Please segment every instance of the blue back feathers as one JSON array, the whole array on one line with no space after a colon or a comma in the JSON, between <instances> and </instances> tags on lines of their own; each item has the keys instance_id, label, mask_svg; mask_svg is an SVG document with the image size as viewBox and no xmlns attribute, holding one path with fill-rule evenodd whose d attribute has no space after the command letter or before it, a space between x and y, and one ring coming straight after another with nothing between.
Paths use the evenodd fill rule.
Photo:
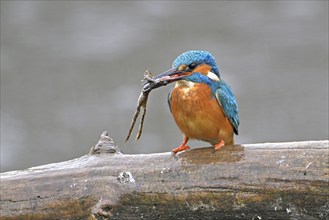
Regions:
<instances>
[{"instance_id":1,"label":"blue back feathers","mask_svg":"<svg viewBox=\"0 0 329 220\"><path fill-rule=\"evenodd\" d=\"M233 126L233 127L235 134L238 134L239 118L238 110L238 106L234 95L231 89L227 83L222 80L221 80L215 94L217 99L217 100L221 106L225 114Z\"/></svg>"}]
</instances>

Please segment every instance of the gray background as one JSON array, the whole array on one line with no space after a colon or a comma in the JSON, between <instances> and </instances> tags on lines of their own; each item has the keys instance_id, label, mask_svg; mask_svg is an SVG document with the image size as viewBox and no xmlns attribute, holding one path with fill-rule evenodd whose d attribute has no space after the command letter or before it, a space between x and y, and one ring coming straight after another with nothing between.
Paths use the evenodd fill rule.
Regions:
<instances>
[{"instance_id":1,"label":"gray background","mask_svg":"<svg viewBox=\"0 0 329 220\"><path fill-rule=\"evenodd\" d=\"M328 1L230 1L208 2L149 1L127 2L83 1L1 1L1 171L20 169L52 162L58 162L78 157L86 153L97 141L102 131L107 129L124 153L145 153L169 151L181 143L181 135L174 122L167 106L167 94L169 86L153 91L150 97L143 135L140 141L124 143L140 90L144 70L148 68L156 74L168 69L175 57L186 50L197 49L208 50L214 55L220 67L223 79L231 85L239 104L241 124L240 135L235 138L237 143L250 143L328 139ZM210 145L203 142L191 142L193 147L202 147Z\"/></svg>"}]
</instances>

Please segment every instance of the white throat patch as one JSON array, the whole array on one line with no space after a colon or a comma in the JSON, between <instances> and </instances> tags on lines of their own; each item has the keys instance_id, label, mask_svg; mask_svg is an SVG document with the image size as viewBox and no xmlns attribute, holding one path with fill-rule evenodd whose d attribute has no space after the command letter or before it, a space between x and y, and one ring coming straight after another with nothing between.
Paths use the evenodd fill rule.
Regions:
<instances>
[{"instance_id":1,"label":"white throat patch","mask_svg":"<svg viewBox=\"0 0 329 220\"><path fill-rule=\"evenodd\" d=\"M180 80L176 82L175 87L181 86L190 88L194 86L196 84L190 81L182 80Z\"/></svg>"},{"instance_id":2,"label":"white throat patch","mask_svg":"<svg viewBox=\"0 0 329 220\"><path fill-rule=\"evenodd\" d=\"M220 81L219 77L214 73L210 71L207 73L207 77L215 81Z\"/></svg>"}]
</instances>

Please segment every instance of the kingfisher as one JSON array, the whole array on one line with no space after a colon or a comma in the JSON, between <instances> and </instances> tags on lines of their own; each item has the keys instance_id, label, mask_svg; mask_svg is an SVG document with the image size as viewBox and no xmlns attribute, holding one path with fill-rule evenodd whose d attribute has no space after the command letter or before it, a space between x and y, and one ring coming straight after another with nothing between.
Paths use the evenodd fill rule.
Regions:
<instances>
[{"instance_id":1,"label":"kingfisher","mask_svg":"<svg viewBox=\"0 0 329 220\"><path fill-rule=\"evenodd\" d=\"M168 83L175 82L168 94L168 102L171 113L178 127L183 135L183 140L179 147L172 149L173 154L190 149L187 143L189 139L201 140L209 143L214 147L214 151L219 150L223 145L234 145L234 133L238 136L239 117L236 99L230 87L221 77L219 69L214 58L210 52L198 50L193 50L182 53L172 62L172 68L154 77L154 79Z\"/></svg>"}]
</instances>

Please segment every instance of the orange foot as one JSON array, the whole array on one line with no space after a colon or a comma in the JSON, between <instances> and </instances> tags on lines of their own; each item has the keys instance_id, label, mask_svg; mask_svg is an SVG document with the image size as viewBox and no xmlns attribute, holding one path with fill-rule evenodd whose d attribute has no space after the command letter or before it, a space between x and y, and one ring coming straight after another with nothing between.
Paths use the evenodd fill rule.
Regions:
<instances>
[{"instance_id":1,"label":"orange foot","mask_svg":"<svg viewBox=\"0 0 329 220\"><path fill-rule=\"evenodd\" d=\"M190 147L186 145L188 141L188 137L184 136L183 141L179 147L172 149L173 154L177 154L179 152L190 149Z\"/></svg>"},{"instance_id":2,"label":"orange foot","mask_svg":"<svg viewBox=\"0 0 329 220\"><path fill-rule=\"evenodd\" d=\"M190 149L190 147L185 145L180 145L179 147L172 149L172 151L175 155L176 154L179 152Z\"/></svg>"},{"instance_id":3,"label":"orange foot","mask_svg":"<svg viewBox=\"0 0 329 220\"><path fill-rule=\"evenodd\" d=\"M225 143L222 139L220 142L214 145L214 152L219 150L219 149L225 145Z\"/></svg>"}]
</instances>

